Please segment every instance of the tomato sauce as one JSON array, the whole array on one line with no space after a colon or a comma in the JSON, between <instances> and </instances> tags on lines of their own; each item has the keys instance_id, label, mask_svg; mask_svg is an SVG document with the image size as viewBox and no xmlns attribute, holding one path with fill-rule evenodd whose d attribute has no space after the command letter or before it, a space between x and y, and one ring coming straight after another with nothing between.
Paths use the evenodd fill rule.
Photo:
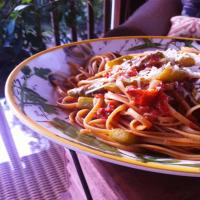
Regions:
<instances>
[{"instance_id":1,"label":"tomato sauce","mask_svg":"<svg viewBox=\"0 0 200 200\"><path fill-rule=\"evenodd\" d=\"M134 68L132 69L127 70L126 74L124 74L130 77L136 76L138 73L136 69Z\"/></svg>"},{"instance_id":2,"label":"tomato sauce","mask_svg":"<svg viewBox=\"0 0 200 200\"><path fill-rule=\"evenodd\" d=\"M157 66L155 67L160 67L161 63L161 58L164 56L162 54L158 53L150 55L144 60L144 62L143 63L145 68L148 67Z\"/></svg>"},{"instance_id":3,"label":"tomato sauce","mask_svg":"<svg viewBox=\"0 0 200 200\"><path fill-rule=\"evenodd\" d=\"M169 101L169 97L161 91L160 91L157 89L153 89L149 90L139 89L132 86L129 86L127 92L132 98L134 102L134 105L138 106L140 114L148 116L151 118L157 118L158 115L168 115L169 113L168 103Z\"/></svg>"},{"instance_id":4,"label":"tomato sauce","mask_svg":"<svg viewBox=\"0 0 200 200\"><path fill-rule=\"evenodd\" d=\"M142 89L135 88L134 86L129 86L127 90L127 93L131 95L132 96L135 103L135 105L146 106L147 106L153 103L155 100L159 92L159 90L157 89L146 90Z\"/></svg>"},{"instance_id":5,"label":"tomato sauce","mask_svg":"<svg viewBox=\"0 0 200 200\"><path fill-rule=\"evenodd\" d=\"M96 114L96 118L105 119L109 118L108 117L113 111L116 107L116 106L112 101L110 102L109 102L105 108L100 108L98 109Z\"/></svg>"},{"instance_id":6,"label":"tomato sauce","mask_svg":"<svg viewBox=\"0 0 200 200\"><path fill-rule=\"evenodd\" d=\"M97 98L104 98L104 94L98 93L99 94L95 94L94 97Z\"/></svg>"}]
</instances>

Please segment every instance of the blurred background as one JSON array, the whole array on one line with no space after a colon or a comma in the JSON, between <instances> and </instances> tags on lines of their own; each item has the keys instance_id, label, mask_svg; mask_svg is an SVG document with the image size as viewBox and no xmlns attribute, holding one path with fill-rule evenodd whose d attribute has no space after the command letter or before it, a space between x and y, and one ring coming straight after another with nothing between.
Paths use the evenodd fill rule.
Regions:
<instances>
[{"instance_id":1,"label":"blurred background","mask_svg":"<svg viewBox=\"0 0 200 200\"><path fill-rule=\"evenodd\" d=\"M92 11L89 11L90 16L92 13L93 22L90 21L91 25L95 26L92 32L92 37L98 37L102 32L103 0L95 0L91 1L83 0L75 0L77 1L69 0L11 0L3 1L5 0L0 0L0 43L2 47L8 46L16 48L14 50L24 49L31 53L35 53L42 50L47 46L56 43L65 43L73 41L71 40L83 39L87 39L87 21L90 20L88 14L88 10L92 9Z\"/></svg>"},{"instance_id":2,"label":"blurred background","mask_svg":"<svg viewBox=\"0 0 200 200\"><path fill-rule=\"evenodd\" d=\"M103 8L104 4L103 0L93 0L91 1L83 0L9 0L0 0L0 75L1 79L0 84L0 93L3 97L4 84L8 75L17 64L29 56L45 49L49 47L74 41L97 37L101 36L103 29Z\"/></svg>"}]
</instances>

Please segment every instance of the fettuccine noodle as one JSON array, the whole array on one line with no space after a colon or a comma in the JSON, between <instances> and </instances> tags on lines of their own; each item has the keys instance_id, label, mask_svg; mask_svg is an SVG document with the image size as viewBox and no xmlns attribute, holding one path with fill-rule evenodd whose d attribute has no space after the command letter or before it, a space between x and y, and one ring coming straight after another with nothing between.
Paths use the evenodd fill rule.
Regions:
<instances>
[{"instance_id":1,"label":"fettuccine noodle","mask_svg":"<svg viewBox=\"0 0 200 200\"><path fill-rule=\"evenodd\" d=\"M179 51L170 49L165 51L154 51L122 56L114 53L109 53L93 56L85 66L76 66L77 71L77 75L66 78L63 77L63 82L56 80L57 75L51 74L50 79L54 86L59 96L57 103L60 108L70 112L69 117L70 123L79 125L81 128L80 134L89 134L106 143L126 151L164 154L178 159L195 160L200 160L200 73L200 58L199 51L189 48L183 48Z\"/></svg>"}]
</instances>

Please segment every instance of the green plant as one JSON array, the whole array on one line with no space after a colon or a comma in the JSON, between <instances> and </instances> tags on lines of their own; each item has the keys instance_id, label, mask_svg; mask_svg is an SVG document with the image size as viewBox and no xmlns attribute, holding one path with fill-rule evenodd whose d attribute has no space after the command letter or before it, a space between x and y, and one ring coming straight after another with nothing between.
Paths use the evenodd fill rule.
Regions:
<instances>
[{"instance_id":1,"label":"green plant","mask_svg":"<svg viewBox=\"0 0 200 200\"><path fill-rule=\"evenodd\" d=\"M41 12L42 6L40 9L34 0L27 0L15 1L10 0L4 2L6 3L1 3L0 16L0 31L1 35L0 39L0 43L2 47L6 46L10 46L14 48L16 55L21 49L25 49L33 53L45 49L45 47L42 35L41 24Z\"/></svg>"},{"instance_id":2,"label":"green plant","mask_svg":"<svg viewBox=\"0 0 200 200\"><path fill-rule=\"evenodd\" d=\"M40 14L41 10L37 8L36 2L32 0L11 0L3 1L5 0L0 0L0 78L1 76L0 85L0 96L3 97L4 85L7 77L12 70L16 65L27 57L34 53L39 51L45 49L45 46L42 34L40 19Z\"/></svg>"},{"instance_id":3,"label":"green plant","mask_svg":"<svg viewBox=\"0 0 200 200\"><path fill-rule=\"evenodd\" d=\"M60 33L60 37L61 43L64 43L72 41L73 37L77 37L74 39L87 39L87 0L21 0L0 0L0 46L12 46L17 54L20 49L25 49L32 53L34 53L45 49L45 42L47 42L47 35L50 39L53 35L52 30L52 26L50 17L50 13L55 12ZM95 32L97 36L100 32L102 23L102 8L98 9L103 5L103 0L93 0L93 9L95 14L96 30Z\"/></svg>"},{"instance_id":4,"label":"green plant","mask_svg":"<svg viewBox=\"0 0 200 200\"><path fill-rule=\"evenodd\" d=\"M16 65L30 55L45 49L47 45L52 45L52 38L54 37L52 29L53 27L51 21L52 13L56 16L56 20L58 31L57 39L62 43L66 43L78 39L87 39L87 0L5 0L0 0L0 78L1 76L0 85L0 96L2 96L6 79L9 74ZM97 27L100 27L102 15L102 9L98 9L100 5L102 5L103 0L93 0L93 7L98 24Z\"/></svg>"}]
</instances>

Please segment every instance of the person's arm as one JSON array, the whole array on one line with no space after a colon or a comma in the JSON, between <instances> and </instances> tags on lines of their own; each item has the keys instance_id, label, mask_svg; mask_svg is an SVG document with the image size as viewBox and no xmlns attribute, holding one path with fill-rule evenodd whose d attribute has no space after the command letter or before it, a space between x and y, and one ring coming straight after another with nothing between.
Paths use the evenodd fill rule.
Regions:
<instances>
[{"instance_id":1,"label":"person's arm","mask_svg":"<svg viewBox=\"0 0 200 200\"><path fill-rule=\"evenodd\" d=\"M118 27L110 31L104 36L108 37L112 36L131 35L165 35L168 33L170 26L170 18L173 16L180 15L182 7L181 0L149 0L145 3L132 14L127 21Z\"/></svg>"}]
</instances>

